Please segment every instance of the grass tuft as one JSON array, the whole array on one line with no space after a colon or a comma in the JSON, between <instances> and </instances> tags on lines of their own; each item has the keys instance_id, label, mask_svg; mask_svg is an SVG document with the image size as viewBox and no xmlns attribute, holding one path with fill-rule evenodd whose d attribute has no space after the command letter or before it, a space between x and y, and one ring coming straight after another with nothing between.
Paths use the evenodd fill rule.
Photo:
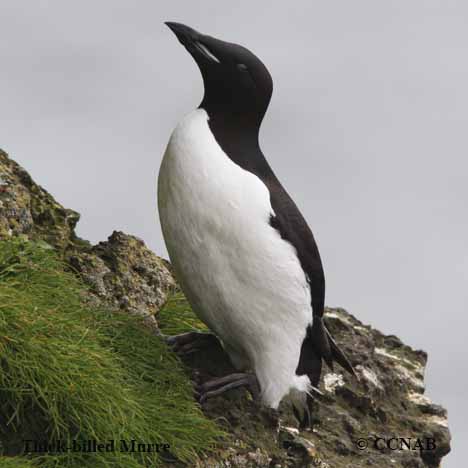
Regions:
<instances>
[{"instance_id":1,"label":"grass tuft","mask_svg":"<svg viewBox=\"0 0 468 468\"><path fill-rule=\"evenodd\" d=\"M32 461L25 458L19 457L6 457L0 456L0 467L3 468L34 468L38 465L34 465Z\"/></svg>"},{"instance_id":2,"label":"grass tuft","mask_svg":"<svg viewBox=\"0 0 468 468\"><path fill-rule=\"evenodd\" d=\"M158 312L158 319L159 327L168 335L174 335L190 331L208 331L208 329L204 323L199 320L193 312L185 297L180 291L171 296L162 309Z\"/></svg>"},{"instance_id":3,"label":"grass tuft","mask_svg":"<svg viewBox=\"0 0 468 468\"><path fill-rule=\"evenodd\" d=\"M179 361L160 339L140 325L140 319L118 312L90 307L84 299L87 289L72 273L68 272L52 250L41 244L16 239L0 242L0 455L24 455L24 439L63 440L69 445L73 439L105 441L135 440L142 443L169 444L172 455L189 464L200 454L212 448L222 433L214 424L204 416L192 396L192 387ZM75 467L114 467L137 468L160 465L164 458L156 452L127 453L116 450L115 452L77 453L72 452L28 458L24 456L0 457L0 466L15 468L38 467L44 468ZM165 308L165 319L173 331L191 324L186 309L177 319L183 300L176 296Z\"/></svg>"}]
</instances>

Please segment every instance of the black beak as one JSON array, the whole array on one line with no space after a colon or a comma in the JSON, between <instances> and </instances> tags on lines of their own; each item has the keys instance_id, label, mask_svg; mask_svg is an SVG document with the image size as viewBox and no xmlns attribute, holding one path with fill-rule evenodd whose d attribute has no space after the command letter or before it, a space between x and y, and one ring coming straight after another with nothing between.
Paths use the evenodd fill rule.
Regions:
<instances>
[{"instance_id":1,"label":"black beak","mask_svg":"<svg viewBox=\"0 0 468 468\"><path fill-rule=\"evenodd\" d=\"M164 22L174 33L181 43L185 46L191 43L196 41L201 35L195 30L181 23L173 22Z\"/></svg>"},{"instance_id":2,"label":"black beak","mask_svg":"<svg viewBox=\"0 0 468 468\"><path fill-rule=\"evenodd\" d=\"M181 23L173 22L164 22L174 33L182 45L188 50L200 66L203 63L220 63L219 58L212 52L207 44L208 41L216 41L215 39L205 36L197 31Z\"/></svg>"}]
</instances>

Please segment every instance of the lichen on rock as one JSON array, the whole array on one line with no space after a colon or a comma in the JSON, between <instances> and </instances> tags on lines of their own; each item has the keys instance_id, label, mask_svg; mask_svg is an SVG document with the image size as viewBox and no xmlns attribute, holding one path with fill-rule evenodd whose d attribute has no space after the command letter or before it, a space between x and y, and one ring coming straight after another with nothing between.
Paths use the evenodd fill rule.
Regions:
<instances>
[{"instance_id":1,"label":"lichen on rock","mask_svg":"<svg viewBox=\"0 0 468 468\"><path fill-rule=\"evenodd\" d=\"M324 396L316 400L312 430L300 430L288 406L283 404L277 413L262 407L250 399L246 391L238 390L223 398L207 401L204 412L216 420L238 441L234 457L231 446L225 454L226 460L217 465L210 459L199 467L291 467L300 468L313 467L352 468L374 466L379 468L396 467L438 467L442 457L450 451L450 433L448 428L446 411L438 405L434 405L424 393L423 381L427 355L404 344L396 337L388 336L362 323L343 309L326 308L325 321L339 345L350 358L359 376L359 382L339 368L335 368L333 373L326 371L319 388ZM204 380L232 370L219 364L226 361L220 348L206 350L185 359L186 365L194 371L197 379ZM383 446L380 440L375 444L376 437L388 440L394 438L412 439L413 449L392 450ZM261 464L239 463L241 453L246 456L259 448L269 455L271 461ZM419 450L416 440L435 439L435 450ZM364 450L359 445L361 438L367 442Z\"/></svg>"},{"instance_id":2,"label":"lichen on rock","mask_svg":"<svg viewBox=\"0 0 468 468\"><path fill-rule=\"evenodd\" d=\"M151 252L139 238L116 231L107 240L94 246L76 235L75 228L80 216L76 211L62 207L45 189L35 183L28 173L0 149L0 239L5 239L15 236L22 236L31 240L39 240L47 243L59 252L75 273L79 274L88 285L94 300L101 301L118 308L145 317L148 325L157 328L154 316L167 299L176 286L168 262Z\"/></svg>"},{"instance_id":3,"label":"lichen on rock","mask_svg":"<svg viewBox=\"0 0 468 468\"><path fill-rule=\"evenodd\" d=\"M72 210L66 209L56 202L54 198L44 189L35 183L26 171L14 161L8 158L6 153L0 150L0 238L23 235L35 240L41 239L47 242L62 252L79 240L74 233L74 229L79 219L79 214Z\"/></svg>"},{"instance_id":4,"label":"lichen on rock","mask_svg":"<svg viewBox=\"0 0 468 468\"><path fill-rule=\"evenodd\" d=\"M234 390L225 396L208 401L203 408L204 414L215 421L229 436L209 453L189 465L173 461L166 466L195 466L199 468L235 468L260 467L267 468L347 467L410 468L437 467L450 449L450 435L445 409L431 402L425 393L424 375L427 359L426 352L414 350L392 335L387 336L360 321L342 309L325 309L325 322L341 348L349 357L359 377L358 382L337 366L333 370L325 368L320 388L323 396L315 400L311 430L300 430L289 405L283 403L277 412L261 406L243 389ZM106 241L93 245L74 234L79 214L63 207L45 190L34 182L27 172L0 150L0 240L18 236L44 243L58 252L67 266L89 286L86 300L143 317L155 332L174 333L201 327L181 293L174 294L177 288L169 263L149 250L141 239L116 231ZM184 357L188 380L201 381L233 370L221 347L218 346ZM394 450L375 446L376 437L388 438L434 439L436 448L429 450L414 449ZM367 447L358 446L361 440L365 441Z\"/></svg>"},{"instance_id":5,"label":"lichen on rock","mask_svg":"<svg viewBox=\"0 0 468 468\"><path fill-rule=\"evenodd\" d=\"M156 326L154 315L165 302L168 296L177 287L170 270L168 262L155 255L147 248L142 240L115 230L106 242L101 242L85 253L76 252L69 257L69 262L82 277L97 297L118 308L147 318L148 324Z\"/></svg>"}]
</instances>

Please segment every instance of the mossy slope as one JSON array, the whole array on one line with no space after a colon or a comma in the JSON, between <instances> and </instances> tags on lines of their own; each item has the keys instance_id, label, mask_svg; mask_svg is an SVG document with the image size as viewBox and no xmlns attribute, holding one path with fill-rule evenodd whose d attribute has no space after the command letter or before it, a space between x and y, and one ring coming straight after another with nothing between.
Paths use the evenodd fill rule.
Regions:
<instances>
[{"instance_id":1,"label":"mossy slope","mask_svg":"<svg viewBox=\"0 0 468 468\"><path fill-rule=\"evenodd\" d=\"M131 454L119 451L87 454L69 453L43 456L28 456L23 453L24 439L96 440L102 442L110 440L135 440L145 443L165 443L171 446L171 455L187 462L195 460L197 455L209 449L220 434L214 423L205 418L193 399L191 386L178 359L168 351L162 341L141 326L137 318L103 309L96 310L86 305L86 289L73 274L65 271L53 250L44 245L15 239L0 242L0 435L4 457L0 459L0 466L83 467L128 467L159 466L164 460L156 453Z\"/></svg>"}]
</instances>

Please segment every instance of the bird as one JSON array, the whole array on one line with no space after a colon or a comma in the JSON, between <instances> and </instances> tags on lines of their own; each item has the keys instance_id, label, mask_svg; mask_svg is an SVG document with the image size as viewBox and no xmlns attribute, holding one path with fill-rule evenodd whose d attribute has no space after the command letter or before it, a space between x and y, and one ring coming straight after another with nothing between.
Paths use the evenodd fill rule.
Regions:
<instances>
[{"instance_id":1,"label":"bird","mask_svg":"<svg viewBox=\"0 0 468 468\"><path fill-rule=\"evenodd\" d=\"M324 361L332 371L334 361L355 377L354 367L332 337L324 322L325 278L320 254L312 232L300 211L267 162L259 143L259 130L272 96L273 81L267 68L258 57L245 47L203 34L181 23L165 22L198 65L203 80L204 94L200 105L183 117L170 136L161 164L158 177L158 211L163 235L176 278L195 313L208 327L212 334L188 333L168 338L168 342L180 349L194 342L206 343L213 337L219 340L236 370L233 374L213 379L201 385L201 402L243 385L265 406L276 410L284 399L290 400L299 419L305 425L309 424L311 402L319 384Z\"/></svg>"}]
</instances>

